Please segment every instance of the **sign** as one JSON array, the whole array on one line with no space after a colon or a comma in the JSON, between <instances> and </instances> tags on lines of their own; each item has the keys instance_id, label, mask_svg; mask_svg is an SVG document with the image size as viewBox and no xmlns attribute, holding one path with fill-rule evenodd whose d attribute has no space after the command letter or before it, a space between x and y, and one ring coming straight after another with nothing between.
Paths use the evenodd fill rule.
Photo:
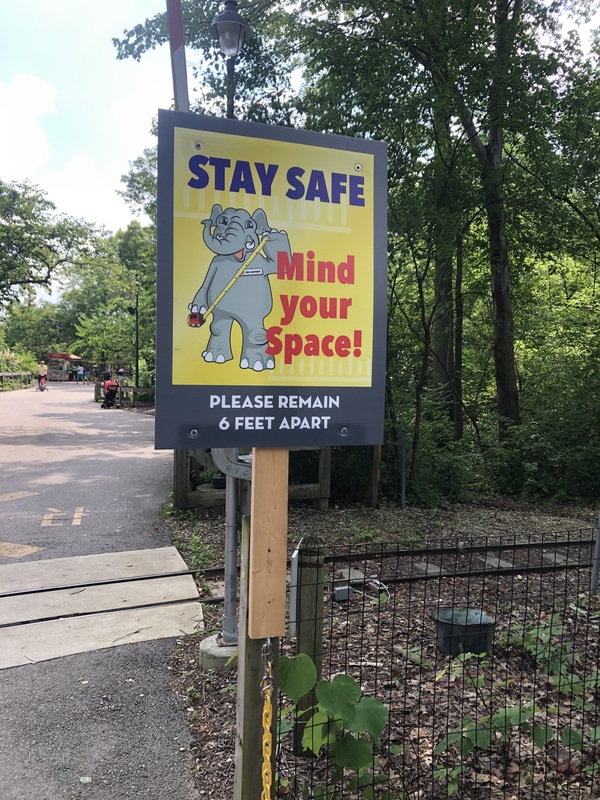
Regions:
<instances>
[{"instance_id":1,"label":"sign","mask_svg":"<svg viewBox=\"0 0 600 800\"><path fill-rule=\"evenodd\" d=\"M386 309L386 149L383 143L177 112L159 111L156 444L159 449L316 446L338 444L378 444L383 438Z\"/></svg>"}]
</instances>

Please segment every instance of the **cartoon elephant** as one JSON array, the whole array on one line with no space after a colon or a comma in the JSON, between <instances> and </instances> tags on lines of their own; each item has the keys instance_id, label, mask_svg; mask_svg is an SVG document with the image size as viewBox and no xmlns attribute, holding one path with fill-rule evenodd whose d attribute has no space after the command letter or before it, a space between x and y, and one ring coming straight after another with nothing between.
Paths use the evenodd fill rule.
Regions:
<instances>
[{"instance_id":1,"label":"cartoon elephant","mask_svg":"<svg viewBox=\"0 0 600 800\"><path fill-rule=\"evenodd\" d=\"M223 210L220 204L214 204L209 219L203 220L203 241L215 255L210 264L205 279L188 307L192 314L212 312L209 341L202 355L206 362L224 363L233 358L231 346L231 331L234 320L242 329L241 369L250 368L257 372L275 367L274 358L266 353L268 344L264 322L273 305L269 275L277 273L277 253L283 251L291 259L291 250L287 232L270 229L264 209L257 209L252 216L244 209L227 208ZM267 239L256 257L252 255L263 238ZM241 266L252 257L252 262L245 271Z\"/></svg>"}]
</instances>

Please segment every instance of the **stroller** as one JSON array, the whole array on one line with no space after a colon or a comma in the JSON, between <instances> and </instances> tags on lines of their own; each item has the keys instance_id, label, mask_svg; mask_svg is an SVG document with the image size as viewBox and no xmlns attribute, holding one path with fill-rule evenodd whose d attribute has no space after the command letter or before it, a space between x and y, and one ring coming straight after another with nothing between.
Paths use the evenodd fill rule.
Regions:
<instances>
[{"instance_id":1,"label":"stroller","mask_svg":"<svg viewBox=\"0 0 600 800\"><path fill-rule=\"evenodd\" d=\"M105 394L103 403L101 404L101 408L106 409L111 408L115 405L115 401L117 393L119 387L118 383L112 380L106 380L104 386Z\"/></svg>"}]
</instances>

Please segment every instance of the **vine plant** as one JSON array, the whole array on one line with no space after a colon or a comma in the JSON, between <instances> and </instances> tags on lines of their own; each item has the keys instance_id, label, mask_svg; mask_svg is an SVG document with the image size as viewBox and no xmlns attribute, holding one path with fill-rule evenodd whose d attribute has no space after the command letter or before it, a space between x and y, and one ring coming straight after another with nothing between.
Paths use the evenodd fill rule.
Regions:
<instances>
[{"instance_id":1,"label":"vine plant","mask_svg":"<svg viewBox=\"0 0 600 800\"><path fill-rule=\"evenodd\" d=\"M305 780L302 790L302 797L312 797L324 800L337 800L344 789L357 791L359 797L369 800L375 796L375 785L389 780L386 774L374 774L375 761L373 744L379 745L379 738L388 721L388 708L377 698L363 695L359 684L348 674L338 674L331 680L317 680L316 668L311 658L304 653L291 658L282 657L279 662L278 672L279 688L293 703L281 712L279 731L281 736L291 731L298 716L296 703L314 689L317 703L302 713L304 729L301 746L309 753L317 757L325 755L333 767L329 782L331 787L309 787ZM386 793L387 797L392 800L392 794Z\"/></svg>"}]
</instances>

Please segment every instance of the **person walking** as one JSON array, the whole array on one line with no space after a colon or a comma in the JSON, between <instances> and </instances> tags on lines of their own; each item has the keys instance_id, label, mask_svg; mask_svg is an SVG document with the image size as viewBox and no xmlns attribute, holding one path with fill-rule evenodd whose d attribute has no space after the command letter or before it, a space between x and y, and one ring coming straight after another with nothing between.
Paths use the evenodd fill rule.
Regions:
<instances>
[{"instance_id":1,"label":"person walking","mask_svg":"<svg viewBox=\"0 0 600 800\"><path fill-rule=\"evenodd\" d=\"M37 377L38 389L40 388L42 377L47 380L48 370L47 366L42 359L38 364L38 372Z\"/></svg>"},{"instance_id":2,"label":"person walking","mask_svg":"<svg viewBox=\"0 0 600 800\"><path fill-rule=\"evenodd\" d=\"M83 365L80 364L77 369L77 384L83 384L84 380L84 369Z\"/></svg>"}]
</instances>

